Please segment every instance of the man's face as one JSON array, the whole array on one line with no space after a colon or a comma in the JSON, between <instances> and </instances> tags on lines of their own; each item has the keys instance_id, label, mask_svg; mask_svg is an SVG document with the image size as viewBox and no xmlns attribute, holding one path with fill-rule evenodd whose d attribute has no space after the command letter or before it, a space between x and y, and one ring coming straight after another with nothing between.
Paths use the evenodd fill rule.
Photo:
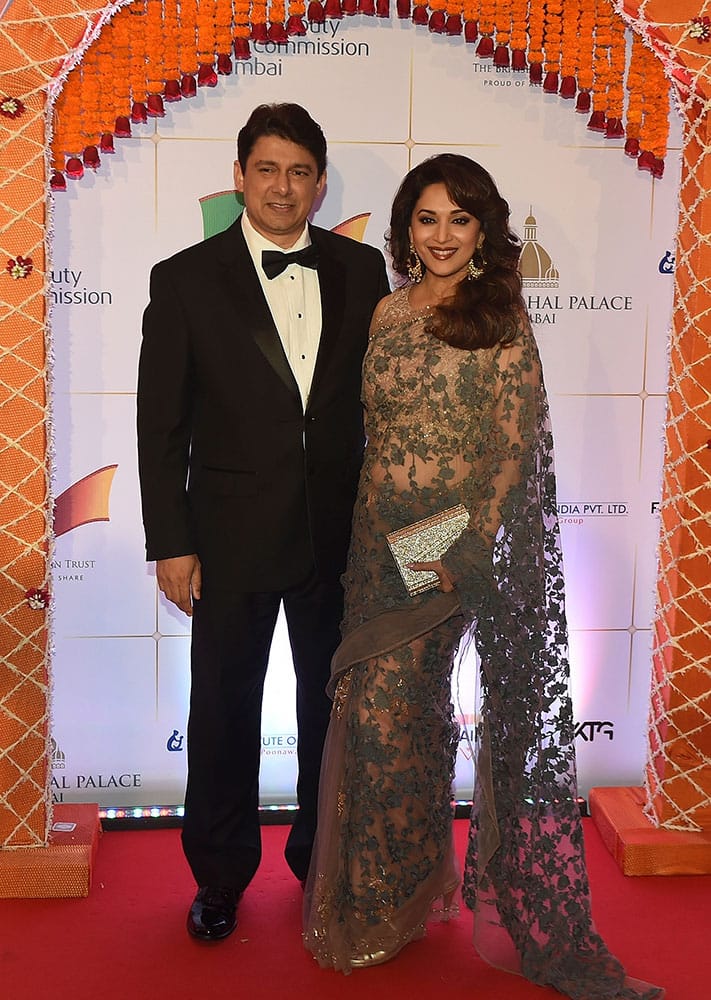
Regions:
<instances>
[{"instance_id":1,"label":"man's face","mask_svg":"<svg viewBox=\"0 0 711 1000\"><path fill-rule=\"evenodd\" d=\"M319 176L316 161L311 153L302 146L276 136L261 136L254 144L243 171L238 161L234 165L235 188L243 195L251 225L263 236L284 249L290 248L300 236L307 218L326 181L326 172Z\"/></svg>"}]
</instances>

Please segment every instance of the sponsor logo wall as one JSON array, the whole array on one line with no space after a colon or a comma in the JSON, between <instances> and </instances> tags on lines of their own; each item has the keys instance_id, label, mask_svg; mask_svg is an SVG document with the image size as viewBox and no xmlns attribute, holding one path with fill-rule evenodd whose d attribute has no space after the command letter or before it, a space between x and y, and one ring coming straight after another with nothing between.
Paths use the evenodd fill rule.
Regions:
<instances>
[{"instance_id":1,"label":"sponsor logo wall","mask_svg":"<svg viewBox=\"0 0 711 1000\"><path fill-rule=\"evenodd\" d=\"M567 102L530 89L527 78L480 61L462 39L433 35L406 22L352 18L311 26L305 38L253 46L253 57L192 100L169 105L166 117L138 127L97 172L53 199L54 246L50 290L54 344L53 393L57 536L52 562L56 608L54 623L53 792L57 801L98 801L103 807L177 805L183 800L189 683L189 622L157 593L152 566L145 564L135 454L135 385L141 321L152 263L203 237L218 222L207 206L234 200L210 197L230 189L236 132L258 102L293 100L305 105L323 126L329 141L328 186L314 220L383 248L391 198L408 167L434 153L449 149L471 155L491 171L511 206L513 226L523 239L524 291L544 363L556 440L559 504L565 558L580 791L584 796L593 784L640 784L646 752L645 741L665 402L667 330L670 318L679 166L671 153L663 182L653 182L625 159L618 144L591 134ZM285 630L281 621L273 647L265 695L262 747L262 799L266 806L293 803L296 769L294 685ZM463 727L455 789L457 799L470 796L477 701L474 663L466 662L453 679L453 699ZM673 122L672 146L681 146L680 124Z\"/></svg>"}]
</instances>

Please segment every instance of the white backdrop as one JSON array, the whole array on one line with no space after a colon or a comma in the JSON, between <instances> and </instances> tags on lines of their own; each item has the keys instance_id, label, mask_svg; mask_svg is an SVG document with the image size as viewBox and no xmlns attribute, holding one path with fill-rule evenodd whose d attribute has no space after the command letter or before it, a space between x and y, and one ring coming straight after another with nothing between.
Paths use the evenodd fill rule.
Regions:
<instances>
[{"instance_id":1,"label":"white backdrop","mask_svg":"<svg viewBox=\"0 0 711 1000\"><path fill-rule=\"evenodd\" d=\"M189 671L189 621L157 595L153 567L145 564L136 468L134 424L136 367L151 264L204 236L200 198L231 188L236 133L256 104L297 100L321 123L329 141L328 187L314 221L327 229L366 213L365 241L382 248L392 196L407 168L433 153L451 149L470 155L490 170L511 206L513 228L529 239L523 268L529 307L544 362L556 440L559 507L565 559L581 795L597 784L641 784L643 771L656 559L667 341L672 292L669 260L675 241L679 159L671 152L663 182L654 182L624 157L619 144L592 134L569 103L529 87L526 75L497 71L460 39L433 35L407 22L354 18L318 25L288 47L254 46L253 58L192 100L167 106L166 118L136 127L94 174L54 196L51 288L54 370L55 496L61 496L62 529L53 554L54 619L53 790L56 801L98 801L102 807L179 805L183 798ZM294 682L282 623L272 650L263 718L262 798L265 805L294 802L295 756ZM470 735L476 719L475 669L468 663L455 678L458 712ZM464 737L457 767L456 797L467 798L472 788L471 752ZM672 147L681 147L680 124L673 121Z\"/></svg>"}]
</instances>

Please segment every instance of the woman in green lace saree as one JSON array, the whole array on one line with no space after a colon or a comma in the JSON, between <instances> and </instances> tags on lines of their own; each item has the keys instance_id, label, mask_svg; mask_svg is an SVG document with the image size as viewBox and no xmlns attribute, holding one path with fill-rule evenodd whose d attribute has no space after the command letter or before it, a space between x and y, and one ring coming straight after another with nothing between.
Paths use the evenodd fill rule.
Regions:
<instances>
[{"instance_id":1,"label":"woman in green lace saree","mask_svg":"<svg viewBox=\"0 0 711 1000\"><path fill-rule=\"evenodd\" d=\"M342 644L334 657L331 687L334 703L322 767L317 840L305 893L304 942L322 966L344 971L385 961L423 933L428 919L452 917L460 876L452 845L451 785L458 738L450 695L454 660L474 641L480 663L483 704L477 732L476 789L461 895L474 913L474 943L484 959L579 1000L660 998L664 991L628 977L593 928L576 790L572 716L568 686L567 634L549 415L538 352L528 323L517 266L521 243L508 227L509 209L486 170L467 157L442 153L409 172L393 202L390 237L394 268L410 280L378 305L362 374L367 442L345 578L346 603ZM462 503L470 516L466 529L437 561L413 564L414 570L436 572L437 587L410 597L387 544L386 534Z\"/></svg>"}]
</instances>

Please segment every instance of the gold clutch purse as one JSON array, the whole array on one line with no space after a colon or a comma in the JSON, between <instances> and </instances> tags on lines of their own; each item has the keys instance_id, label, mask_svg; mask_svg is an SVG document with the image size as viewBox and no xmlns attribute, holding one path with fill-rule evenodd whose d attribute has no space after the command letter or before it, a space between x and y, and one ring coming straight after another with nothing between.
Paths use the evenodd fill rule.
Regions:
<instances>
[{"instance_id":1,"label":"gold clutch purse","mask_svg":"<svg viewBox=\"0 0 711 1000\"><path fill-rule=\"evenodd\" d=\"M432 571L416 571L408 568L408 563L436 561L463 532L469 522L469 515L464 505L461 504L387 534L386 539L410 597L438 586L438 575Z\"/></svg>"}]
</instances>

